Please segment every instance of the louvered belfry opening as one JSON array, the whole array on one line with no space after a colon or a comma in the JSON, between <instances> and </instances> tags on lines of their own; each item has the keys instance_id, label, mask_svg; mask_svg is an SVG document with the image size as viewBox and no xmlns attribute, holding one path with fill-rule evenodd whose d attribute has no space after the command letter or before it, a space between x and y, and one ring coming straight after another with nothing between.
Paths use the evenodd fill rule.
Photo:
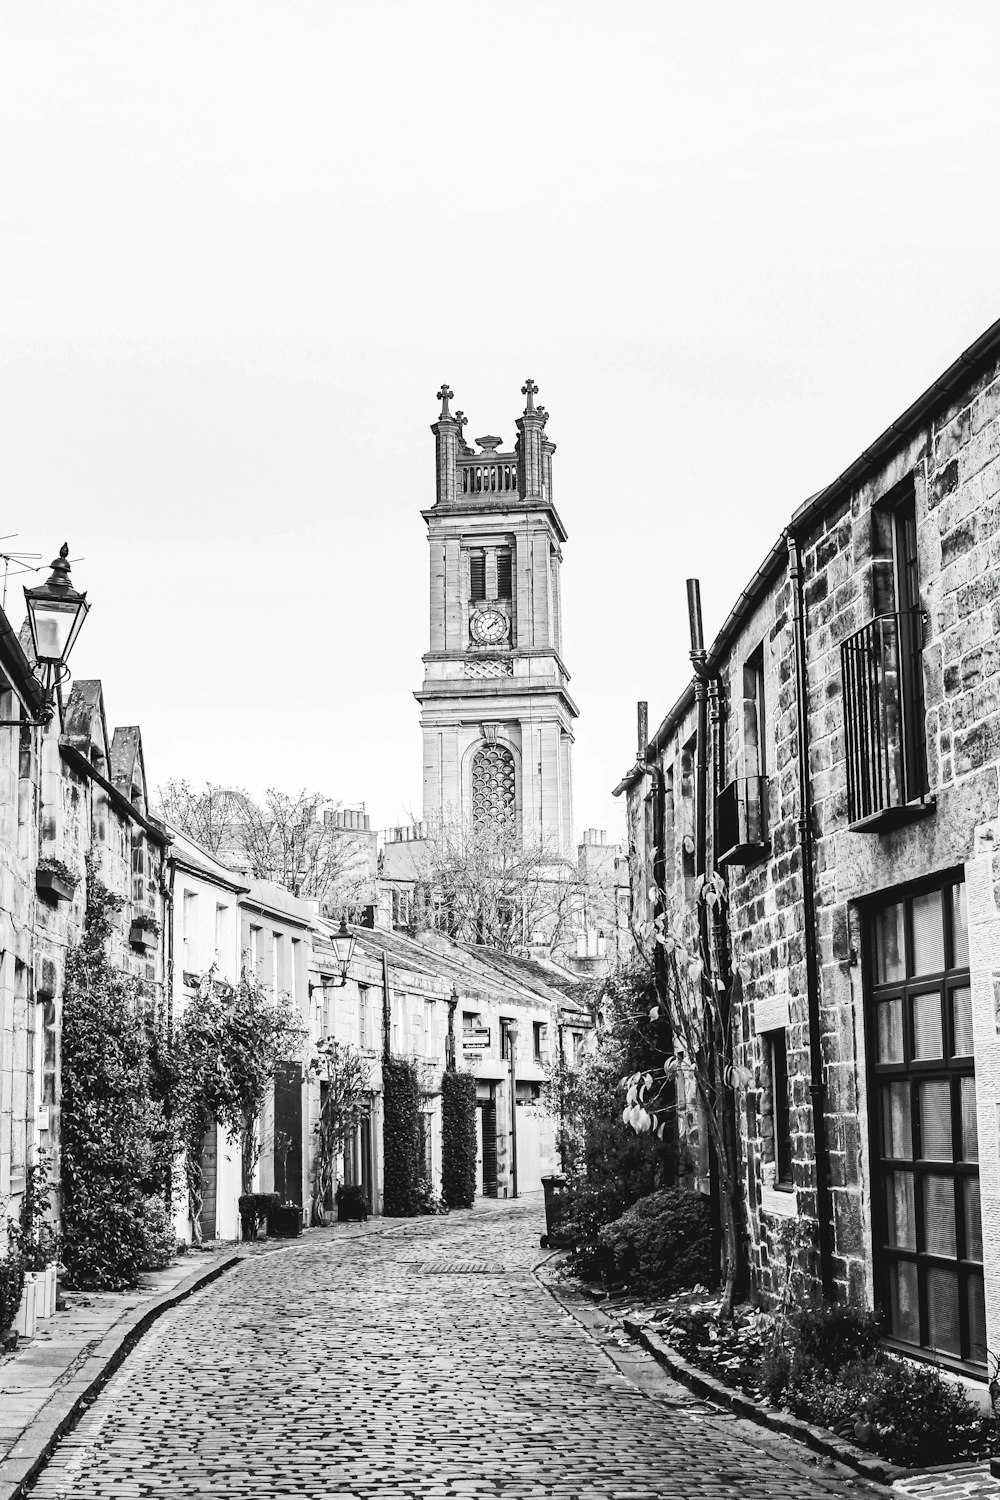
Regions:
<instances>
[{"instance_id":1,"label":"louvered belfry opening","mask_svg":"<svg viewBox=\"0 0 1000 1500\"><path fill-rule=\"evenodd\" d=\"M474 830L480 832L499 828L510 821L515 809L515 768L513 755L506 746L499 744L486 744L476 752L472 767L472 818Z\"/></svg>"}]
</instances>

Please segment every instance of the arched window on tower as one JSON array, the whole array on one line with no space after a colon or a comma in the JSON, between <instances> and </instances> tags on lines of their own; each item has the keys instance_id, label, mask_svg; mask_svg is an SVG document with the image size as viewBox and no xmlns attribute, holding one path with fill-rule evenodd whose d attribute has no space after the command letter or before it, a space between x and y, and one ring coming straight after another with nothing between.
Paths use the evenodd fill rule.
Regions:
<instances>
[{"instance_id":1,"label":"arched window on tower","mask_svg":"<svg viewBox=\"0 0 1000 1500\"><path fill-rule=\"evenodd\" d=\"M472 765L472 818L474 830L480 832L500 829L511 822L515 811L515 764L511 751L503 744L484 744L475 754Z\"/></svg>"}]
</instances>

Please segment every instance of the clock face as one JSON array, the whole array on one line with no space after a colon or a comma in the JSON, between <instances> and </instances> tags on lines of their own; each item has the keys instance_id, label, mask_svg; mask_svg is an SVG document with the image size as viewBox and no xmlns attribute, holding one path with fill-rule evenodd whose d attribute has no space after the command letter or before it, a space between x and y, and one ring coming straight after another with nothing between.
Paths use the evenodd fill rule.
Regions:
<instances>
[{"instance_id":1,"label":"clock face","mask_svg":"<svg viewBox=\"0 0 1000 1500\"><path fill-rule=\"evenodd\" d=\"M496 645L508 638L510 627L509 619L503 611L493 608L475 611L470 620L470 633L474 641L480 644Z\"/></svg>"}]
</instances>

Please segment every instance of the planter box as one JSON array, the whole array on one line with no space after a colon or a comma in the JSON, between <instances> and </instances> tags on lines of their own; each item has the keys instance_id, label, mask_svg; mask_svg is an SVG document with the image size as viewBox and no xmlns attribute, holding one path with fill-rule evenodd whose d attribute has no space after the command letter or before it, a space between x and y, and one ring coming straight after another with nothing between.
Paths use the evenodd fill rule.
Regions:
<instances>
[{"instance_id":1,"label":"planter box","mask_svg":"<svg viewBox=\"0 0 1000 1500\"><path fill-rule=\"evenodd\" d=\"M56 871L41 868L36 871L36 892L45 899L53 903L72 900L76 887L75 882L67 879Z\"/></svg>"},{"instance_id":2,"label":"planter box","mask_svg":"<svg viewBox=\"0 0 1000 1500\"><path fill-rule=\"evenodd\" d=\"M300 1236L302 1229L302 1209L298 1206L272 1208L267 1214L267 1229L269 1236L280 1238L290 1238Z\"/></svg>"},{"instance_id":3,"label":"planter box","mask_svg":"<svg viewBox=\"0 0 1000 1500\"><path fill-rule=\"evenodd\" d=\"M38 1273L27 1273L21 1299L13 1325L14 1330L20 1338L28 1339L34 1337L36 1330L37 1286L33 1277Z\"/></svg>"},{"instance_id":4,"label":"planter box","mask_svg":"<svg viewBox=\"0 0 1000 1500\"><path fill-rule=\"evenodd\" d=\"M148 952L155 950L158 944L158 932L140 921L133 921L130 927L129 940L131 946L143 949Z\"/></svg>"},{"instance_id":5,"label":"planter box","mask_svg":"<svg viewBox=\"0 0 1000 1500\"><path fill-rule=\"evenodd\" d=\"M349 1201L337 1203L337 1222L366 1222L368 1218L368 1211L363 1202Z\"/></svg>"}]
</instances>

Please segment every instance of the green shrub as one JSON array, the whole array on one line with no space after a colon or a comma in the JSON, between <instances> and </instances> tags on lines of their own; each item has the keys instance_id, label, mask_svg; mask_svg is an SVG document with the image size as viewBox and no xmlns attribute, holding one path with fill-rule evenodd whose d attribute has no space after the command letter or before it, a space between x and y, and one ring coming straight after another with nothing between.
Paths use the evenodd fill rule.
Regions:
<instances>
[{"instance_id":1,"label":"green shrub","mask_svg":"<svg viewBox=\"0 0 1000 1500\"><path fill-rule=\"evenodd\" d=\"M907 1467L919 1467L980 1455L989 1429L995 1426L995 1418L985 1419L956 1382L943 1378L937 1370L882 1354L844 1366L833 1380L814 1376L799 1392L793 1410L836 1431L854 1423L854 1438L891 1462Z\"/></svg>"},{"instance_id":2,"label":"green shrub","mask_svg":"<svg viewBox=\"0 0 1000 1500\"><path fill-rule=\"evenodd\" d=\"M414 1216L418 1211L418 1192L423 1173L420 1145L419 1120L419 1083L415 1064L412 1060L393 1058L383 1061L383 1205L385 1214L393 1216Z\"/></svg>"},{"instance_id":3,"label":"green shrub","mask_svg":"<svg viewBox=\"0 0 1000 1500\"><path fill-rule=\"evenodd\" d=\"M141 1264L143 1270L148 1271L165 1269L177 1255L177 1237L171 1217L162 1199L152 1194L145 1199L143 1224L144 1236Z\"/></svg>"},{"instance_id":4,"label":"green shrub","mask_svg":"<svg viewBox=\"0 0 1000 1500\"><path fill-rule=\"evenodd\" d=\"M449 1211L448 1205L443 1197L435 1195L431 1185L426 1179L422 1179L418 1185L418 1189L416 1197L416 1212L421 1215L447 1215Z\"/></svg>"},{"instance_id":5,"label":"green shrub","mask_svg":"<svg viewBox=\"0 0 1000 1500\"><path fill-rule=\"evenodd\" d=\"M442 1081L442 1197L449 1208L472 1208L475 1199L477 1183L476 1082L473 1074L449 1070L444 1073Z\"/></svg>"},{"instance_id":6,"label":"green shrub","mask_svg":"<svg viewBox=\"0 0 1000 1500\"><path fill-rule=\"evenodd\" d=\"M16 1315L23 1291L25 1272L23 1259L18 1248L13 1244L8 1247L6 1254L0 1255L0 1335L5 1334L10 1328Z\"/></svg>"},{"instance_id":7,"label":"green shrub","mask_svg":"<svg viewBox=\"0 0 1000 1500\"><path fill-rule=\"evenodd\" d=\"M878 1351L882 1321L879 1315L869 1310L842 1304L825 1304L819 1307L806 1307L793 1314L790 1320L797 1351L826 1369L836 1371L848 1364L867 1359Z\"/></svg>"},{"instance_id":8,"label":"green shrub","mask_svg":"<svg viewBox=\"0 0 1000 1500\"><path fill-rule=\"evenodd\" d=\"M239 1195L238 1206L242 1226L248 1237L255 1238L260 1228L266 1221L271 1210L280 1206L280 1194L273 1192L250 1192Z\"/></svg>"},{"instance_id":9,"label":"green shrub","mask_svg":"<svg viewBox=\"0 0 1000 1500\"><path fill-rule=\"evenodd\" d=\"M709 1208L704 1198L698 1193L672 1188L659 1190L638 1201L615 1222L602 1228L598 1235L598 1246L608 1259L608 1273L625 1282L651 1292L666 1295L709 1281L711 1276Z\"/></svg>"}]
</instances>

